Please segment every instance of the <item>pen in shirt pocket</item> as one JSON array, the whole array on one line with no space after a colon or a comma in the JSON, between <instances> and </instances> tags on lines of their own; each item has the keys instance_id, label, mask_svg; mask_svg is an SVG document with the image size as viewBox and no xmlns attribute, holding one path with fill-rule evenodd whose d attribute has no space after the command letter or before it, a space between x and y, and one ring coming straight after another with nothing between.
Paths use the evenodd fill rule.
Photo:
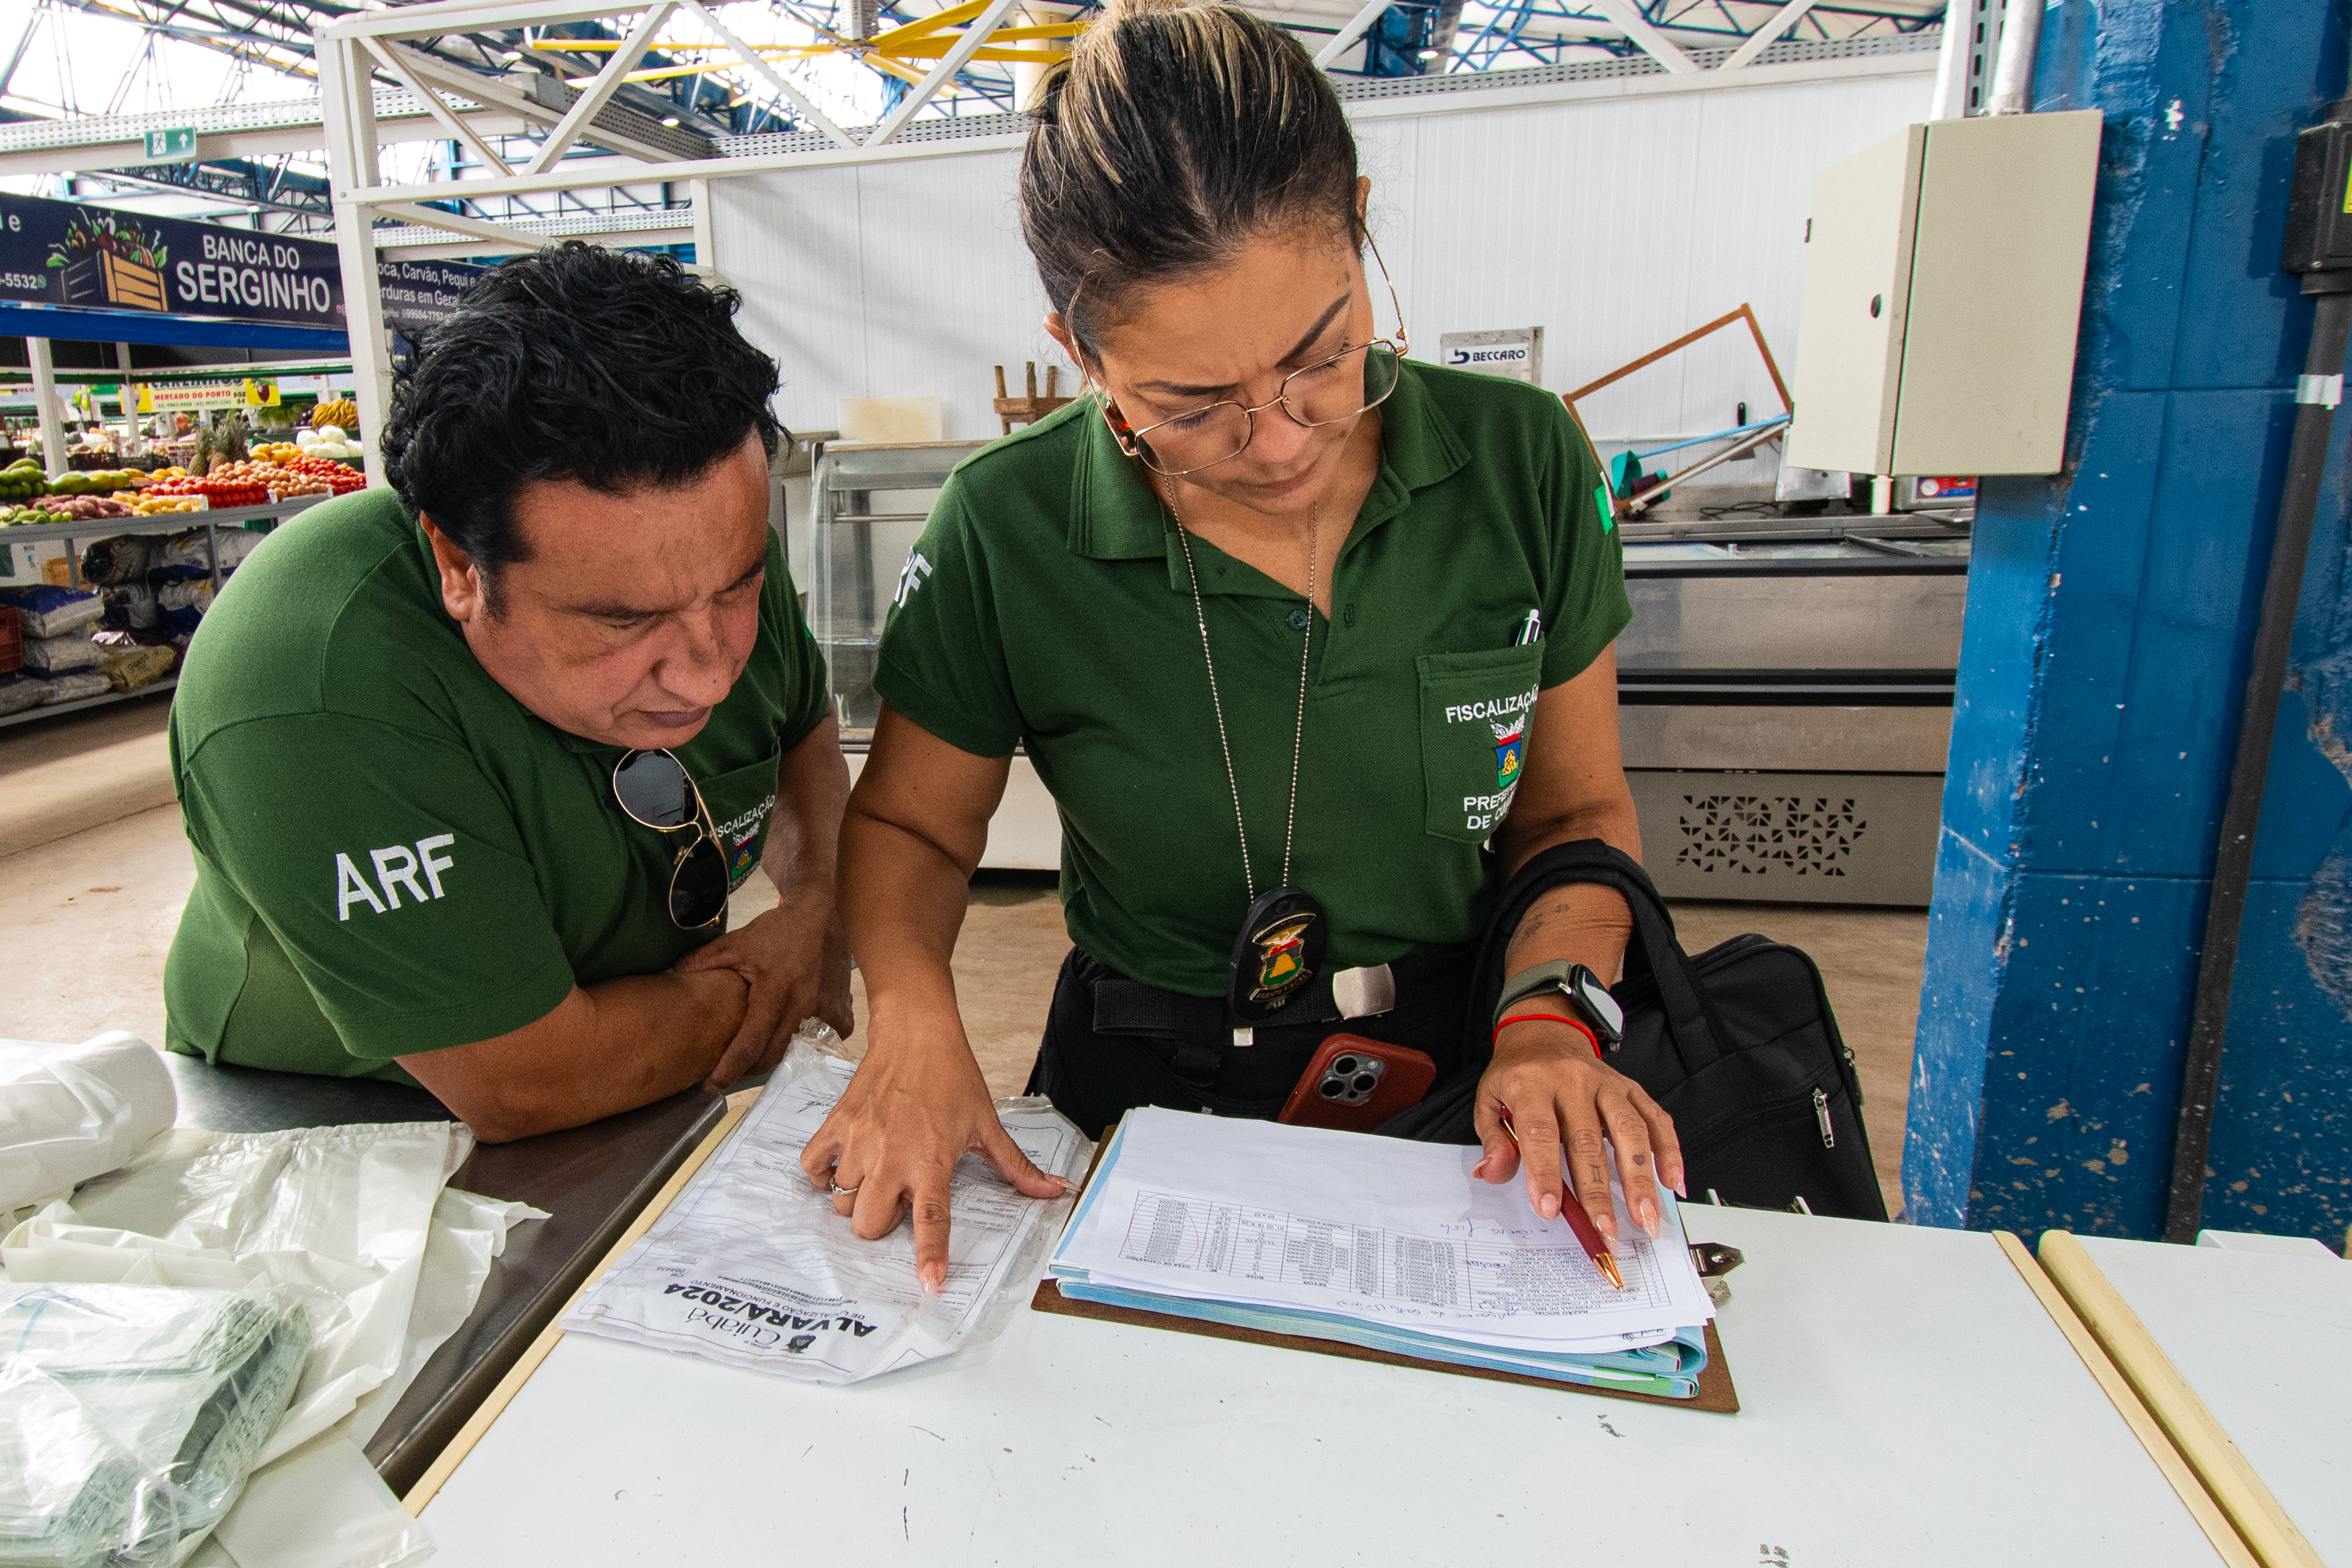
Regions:
<instances>
[{"instance_id":1,"label":"pen in shirt pocket","mask_svg":"<svg viewBox=\"0 0 2352 1568\"><path fill-rule=\"evenodd\" d=\"M1517 628L1514 640L1514 646L1527 646L1540 640L1542 627L1542 617L1539 608L1530 608Z\"/></svg>"}]
</instances>

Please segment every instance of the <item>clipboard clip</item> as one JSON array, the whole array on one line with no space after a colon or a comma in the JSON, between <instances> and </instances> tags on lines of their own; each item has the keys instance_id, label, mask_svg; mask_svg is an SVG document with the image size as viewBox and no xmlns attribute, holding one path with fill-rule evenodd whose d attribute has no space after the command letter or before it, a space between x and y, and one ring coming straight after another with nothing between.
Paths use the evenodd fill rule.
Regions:
<instances>
[{"instance_id":1,"label":"clipboard clip","mask_svg":"<svg viewBox=\"0 0 2352 1568\"><path fill-rule=\"evenodd\" d=\"M1744 1262L1744 1255L1738 1249L1718 1242L1691 1243L1688 1249L1695 1267L1716 1306L1721 1308L1732 1299L1729 1288L1723 1277Z\"/></svg>"}]
</instances>

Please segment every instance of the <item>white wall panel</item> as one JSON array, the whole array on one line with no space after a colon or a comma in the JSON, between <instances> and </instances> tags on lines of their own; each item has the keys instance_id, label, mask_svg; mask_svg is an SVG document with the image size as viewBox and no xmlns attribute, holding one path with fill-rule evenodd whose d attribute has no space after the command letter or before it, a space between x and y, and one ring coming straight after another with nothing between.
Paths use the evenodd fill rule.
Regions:
<instances>
[{"instance_id":1,"label":"white wall panel","mask_svg":"<svg viewBox=\"0 0 2352 1568\"><path fill-rule=\"evenodd\" d=\"M1924 73L1381 119L1358 127L1376 233L1398 286L1420 356L1433 357L1441 332L1543 325L1547 385L1567 390L1748 300L1753 304L1785 371L1794 358L1803 259L1802 229L1813 172L1926 114L1933 78ZM842 396L940 396L951 439L995 434L990 366L1003 362L1017 392L1020 361L1064 362L1039 323L1045 305L1020 237L1013 193L1018 155L1003 152L750 176L713 183L719 270L746 293L745 330L783 363L782 418L795 428L831 428ZM1741 400L1757 418L1777 407L1769 380L1741 333L1640 374L1588 408L1601 438L1703 434L1727 424Z\"/></svg>"},{"instance_id":2,"label":"white wall panel","mask_svg":"<svg viewBox=\"0 0 2352 1568\"><path fill-rule=\"evenodd\" d=\"M856 168L824 168L795 172L786 177L712 182L714 246L719 275L740 290L746 301L739 321L748 338L778 360L782 382L776 412L789 429L833 428L835 401L843 396L866 396L865 280Z\"/></svg>"},{"instance_id":3,"label":"white wall panel","mask_svg":"<svg viewBox=\"0 0 2352 1568\"><path fill-rule=\"evenodd\" d=\"M865 309L869 396L940 395L946 406L946 430L951 440L995 435L1001 428L991 409L994 364L1005 365L1009 390L1019 394L1023 360L1039 361L1041 386L1047 363L1066 363L1041 325L1047 305L1019 230L1015 196L1016 156L1001 154L866 165L858 168L866 266ZM1065 369L1066 391L1076 376Z\"/></svg>"}]
</instances>

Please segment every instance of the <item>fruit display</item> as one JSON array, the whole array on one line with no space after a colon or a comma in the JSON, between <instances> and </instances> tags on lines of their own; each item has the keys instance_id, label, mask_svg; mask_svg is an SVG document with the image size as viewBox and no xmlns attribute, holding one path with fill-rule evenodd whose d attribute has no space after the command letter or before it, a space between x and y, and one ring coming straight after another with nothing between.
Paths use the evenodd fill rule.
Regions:
<instances>
[{"instance_id":1,"label":"fruit display","mask_svg":"<svg viewBox=\"0 0 2352 1568\"><path fill-rule=\"evenodd\" d=\"M346 464L313 455L302 455L280 462L278 465L288 473L297 476L305 486L322 485L332 494L341 495L365 486L365 476ZM280 494L320 493L309 488L289 490L281 486Z\"/></svg>"},{"instance_id":2,"label":"fruit display","mask_svg":"<svg viewBox=\"0 0 2352 1568\"><path fill-rule=\"evenodd\" d=\"M284 464L302 455L302 448L292 442L269 442L254 446L251 451L252 457L257 461L274 464Z\"/></svg>"},{"instance_id":3,"label":"fruit display","mask_svg":"<svg viewBox=\"0 0 2352 1568\"><path fill-rule=\"evenodd\" d=\"M22 502L40 494L47 488L47 476L37 460L26 456L0 471L0 502Z\"/></svg>"},{"instance_id":4,"label":"fruit display","mask_svg":"<svg viewBox=\"0 0 2352 1568\"><path fill-rule=\"evenodd\" d=\"M141 500L132 507L132 515L143 517L170 513L199 512L205 509L205 500L200 494L183 497L160 497Z\"/></svg>"},{"instance_id":5,"label":"fruit display","mask_svg":"<svg viewBox=\"0 0 2352 1568\"><path fill-rule=\"evenodd\" d=\"M266 504L269 497L269 485L249 474L252 465L228 465L203 477L181 476L160 480L147 487L149 497L201 497L214 509Z\"/></svg>"},{"instance_id":6,"label":"fruit display","mask_svg":"<svg viewBox=\"0 0 2352 1568\"><path fill-rule=\"evenodd\" d=\"M39 506L20 506L0 508L0 527L21 525L44 525L66 522L71 520L66 514Z\"/></svg>"},{"instance_id":7,"label":"fruit display","mask_svg":"<svg viewBox=\"0 0 2352 1568\"><path fill-rule=\"evenodd\" d=\"M204 476L161 477L147 486L144 495L204 496L213 508L264 504L274 492L278 497L337 494L364 486L364 477L342 465L299 456L288 463L270 463L255 460L215 464Z\"/></svg>"},{"instance_id":8,"label":"fruit display","mask_svg":"<svg viewBox=\"0 0 2352 1568\"><path fill-rule=\"evenodd\" d=\"M337 425L339 440L341 429L347 429L357 424L359 416L355 403L346 397L319 404L310 418L313 429Z\"/></svg>"},{"instance_id":9,"label":"fruit display","mask_svg":"<svg viewBox=\"0 0 2352 1568\"><path fill-rule=\"evenodd\" d=\"M56 520L76 522L132 515L132 505L104 497L83 495L69 496L53 494L42 497L40 505L58 516Z\"/></svg>"},{"instance_id":10,"label":"fruit display","mask_svg":"<svg viewBox=\"0 0 2352 1568\"><path fill-rule=\"evenodd\" d=\"M149 477L143 471L133 469L107 469L68 472L49 480L46 487L50 494L63 496L106 496L119 490L138 488Z\"/></svg>"},{"instance_id":11,"label":"fruit display","mask_svg":"<svg viewBox=\"0 0 2352 1568\"><path fill-rule=\"evenodd\" d=\"M332 424L316 426L314 439L301 444L301 450L312 456L331 460L347 460L364 456L364 449L358 444L348 440L342 428Z\"/></svg>"}]
</instances>

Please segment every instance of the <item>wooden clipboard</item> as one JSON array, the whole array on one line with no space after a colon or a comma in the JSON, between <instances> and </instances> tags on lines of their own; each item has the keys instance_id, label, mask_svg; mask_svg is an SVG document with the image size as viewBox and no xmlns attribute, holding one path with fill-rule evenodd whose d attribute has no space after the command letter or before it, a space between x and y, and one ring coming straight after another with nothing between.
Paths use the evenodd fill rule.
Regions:
<instances>
[{"instance_id":1,"label":"wooden clipboard","mask_svg":"<svg viewBox=\"0 0 2352 1568\"><path fill-rule=\"evenodd\" d=\"M1181 1333L1481 1379L1726 1415L1738 1414L1739 1405L1713 1321L1704 1326L1707 1363L1698 1377L1695 1397L1686 1399L1402 1355L1337 1341L1278 1333L1167 1313L1076 1300L1064 1295L1055 1281L1041 1280L1031 1302L1032 1311ZM1098 1142L1084 1186L1091 1183L1116 1131L1108 1128Z\"/></svg>"}]
</instances>

